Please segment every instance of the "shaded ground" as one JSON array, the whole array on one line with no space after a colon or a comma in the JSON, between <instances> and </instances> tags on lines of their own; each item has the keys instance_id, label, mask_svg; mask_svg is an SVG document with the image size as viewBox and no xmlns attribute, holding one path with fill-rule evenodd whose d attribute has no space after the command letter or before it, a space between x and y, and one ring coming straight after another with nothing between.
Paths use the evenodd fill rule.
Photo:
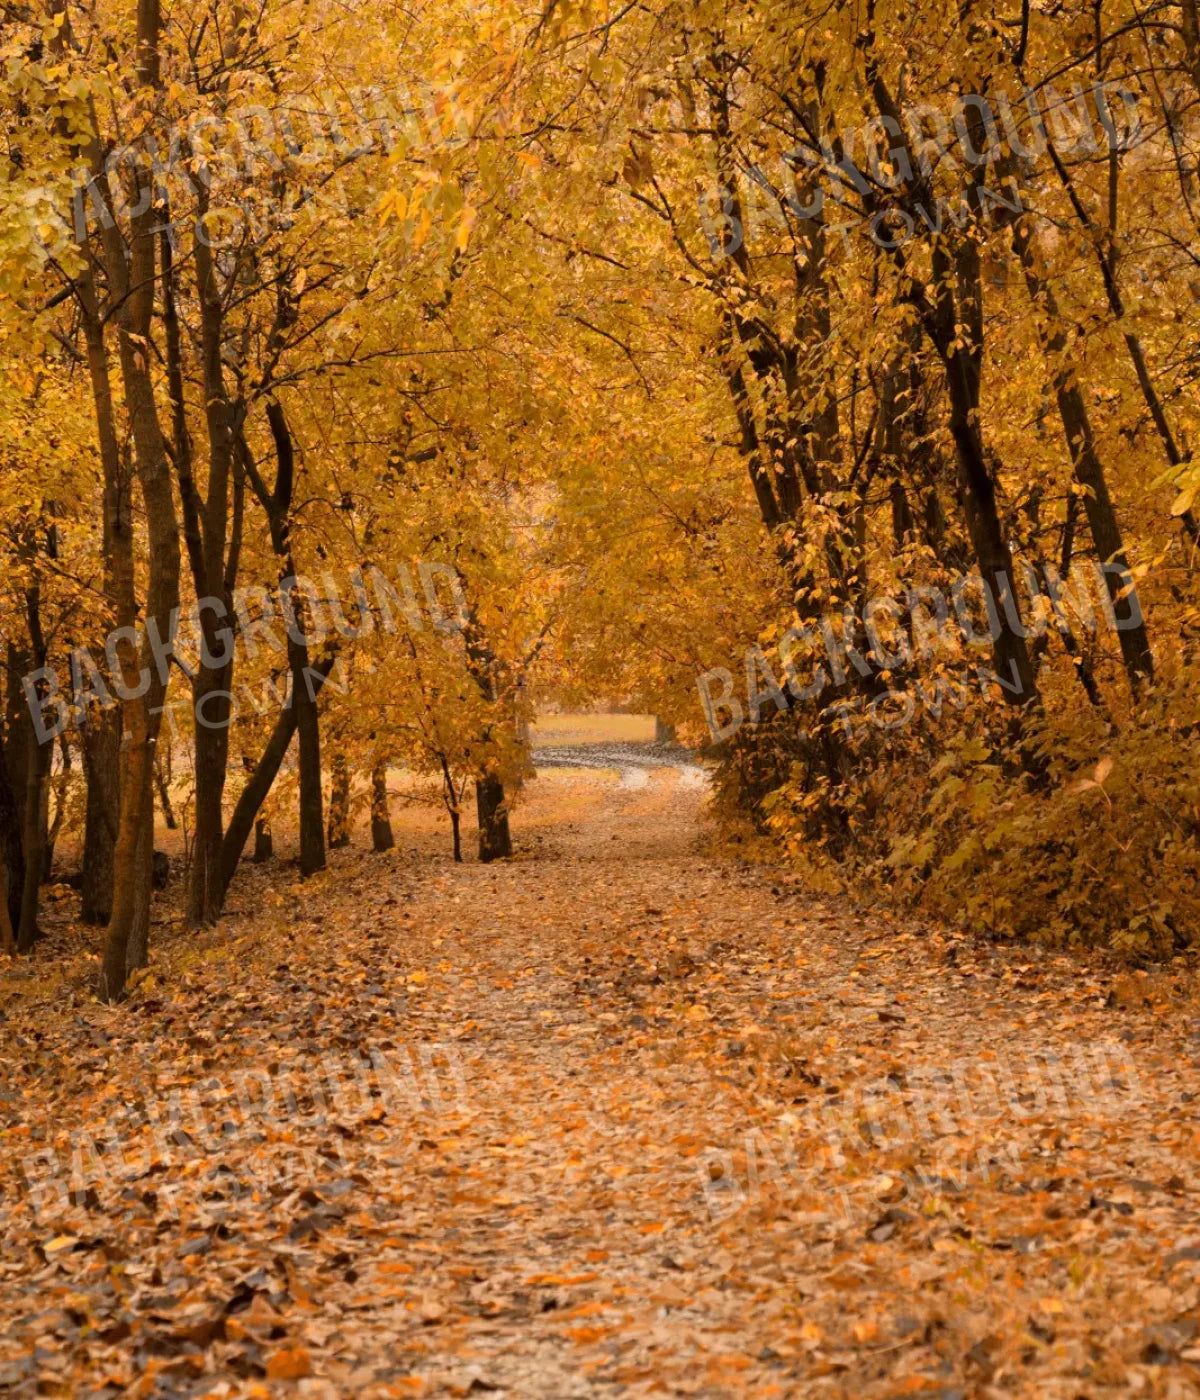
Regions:
<instances>
[{"instance_id":1,"label":"shaded ground","mask_svg":"<svg viewBox=\"0 0 1200 1400\"><path fill-rule=\"evenodd\" d=\"M160 929L156 965L125 1009L101 1008L87 994L96 938L63 925L57 951L76 949L65 982L48 983L36 962L0 978L4 1137L0 1161L0 1392L22 1395L603 1396L1198 1395L1200 1222L1196 1215L1198 1047L1194 988L1167 974L1119 977L812 899L777 876L699 853L702 788L678 772L624 762L647 777L640 787L607 772L546 771L526 788L516 824L524 854L507 865L454 867L429 808L403 808L395 853L336 852L329 874L300 886L286 864L245 870L224 925L199 937Z\"/></svg>"}]
</instances>

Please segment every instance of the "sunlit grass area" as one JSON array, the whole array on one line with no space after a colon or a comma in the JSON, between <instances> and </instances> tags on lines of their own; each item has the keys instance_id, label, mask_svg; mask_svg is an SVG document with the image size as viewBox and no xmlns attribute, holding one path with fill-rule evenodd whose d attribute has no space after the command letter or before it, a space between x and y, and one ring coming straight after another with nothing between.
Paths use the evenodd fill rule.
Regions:
<instances>
[{"instance_id":1,"label":"sunlit grass area","mask_svg":"<svg viewBox=\"0 0 1200 1400\"><path fill-rule=\"evenodd\" d=\"M602 742L642 742L653 741L655 734L655 720L651 715L582 713L578 714L565 713L539 716L531 728L531 737L534 745L584 744Z\"/></svg>"}]
</instances>

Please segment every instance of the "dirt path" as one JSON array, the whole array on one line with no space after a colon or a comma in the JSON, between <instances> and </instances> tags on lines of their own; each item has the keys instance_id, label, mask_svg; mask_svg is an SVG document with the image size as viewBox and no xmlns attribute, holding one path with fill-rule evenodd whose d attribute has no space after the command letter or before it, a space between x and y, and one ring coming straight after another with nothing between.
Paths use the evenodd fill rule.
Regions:
<instances>
[{"instance_id":1,"label":"dirt path","mask_svg":"<svg viewBox=\"0 0 1200 1400\"><path fill-rule=\"evenodd\" d=\"M247 871L222 929L165 942L159 972L118 1012L89 1001L85 949L66 988L17 981L0 993L5 1129L0 1165L0 1393L82 1395L514 1396L1056 1396L1200 1395L1196 1012L1192 993L1163 977L1118 979L815 900L773 875L698 854L702 789L678 771L650 770L643 786L603 773L550 771L528 786L517 824L525 856L499 867L448 864L445 836L417 809L399 823L397 853L341 852L327 876L300 887L283 867Z\"/></svg>"}]
</instances>

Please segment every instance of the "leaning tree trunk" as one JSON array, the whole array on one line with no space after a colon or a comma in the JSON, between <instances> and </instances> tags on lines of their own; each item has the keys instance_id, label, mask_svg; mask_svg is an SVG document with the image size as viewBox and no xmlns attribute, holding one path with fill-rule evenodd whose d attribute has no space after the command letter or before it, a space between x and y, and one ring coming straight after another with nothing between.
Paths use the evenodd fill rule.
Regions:
<instances>
[{"instance_id":1,"label":"leaning tree trunk","mask_svg":"<svg viewBox=\"0 0 1200 1400\"><path fill-rule=\"evenodd\" d=\"M382 853L392 849L395 843L389 815L387 784L387 770L386 763L379 763L373 768L371 776L371 822L372 844L374 852Z\"/></svg>"},{"instance_id":2,"label":"leaning tree trunk","mask_svg":"<svg viewBox=\"0 0 1200 1400\"><path fill-rule=\"evenodd\" d=\"M165 826L167 830L176 830L178 824L174 813L170 795L169 776L165 773L160 749L155 766L154 779L158 794L160 808L162 813Z\"/></svg>"},{"instance_id":3,"label":"leaning tree trunk","mask_svg":"<svg viewBox=\"0 0 1200 1400\"><path fill-rule=\"evenodd\" d=\"M1115 577L1115 571L1103 571L1114 614L1122 591L1132 579L1119 525L1098 451L1076 368L1066 359L1068 338L1061 326L1059 307L1052 288L1037 268L1031 223L1020 219L1014 227L1013 244L1020 260L1030 297L1039 313L1037 328L1042 350L1050 364L1059 411L1077 481L1083 489L1083 502L1091 534L1102 563L1118 565L1122 577ZM1129 599L1130 619L1118 628L1119 643L1131 690L1137 695L1142 683L1153 678L1153 661L1144 622L1136 619L1133 610L1141 611L1137 599Z\"/></svg>"},{"instance_id":4,"label":"leaning tree trunk","mask_svg":"<svg viewBox=\"0 0 1200 1400\"><path fill-rule=\"evenodd\" d=\"M993 662L1004 700L1018 709L1038 699L1036 681L1021 618L1012 557L999 511L996 482L986 460L979 428L980 391L983 354L983 318L979 249L966 239L953 259L937 244L933 256L934 303L930 304L926 291L913 284L913 295L927 332L944 364L950 409L949 426L955 449L969 532L979 573L996 600L998 630L992 639Z\"/></svg>"},{"instance_id":5,"label":"leaning tree trunk","mask_svg":"<svg viewBox=\"0 0 1200 1400\"><path fill-rule=\"evenodd\" d=\"M264 752L236 803L226 830L222 851L222 881L226 895L242 855L246 841L278 773L297 729L297 711L293 703L281 710ZM328 676L336 661L335 655L328 655L310 669L310 678L316 687Z\"/></svg>"},{"instance_id":6,"label":"leaning tree trunk","mask_svg":"<svg viewBox=\"0 0 1200 1400\"><path fill-rule=\"evenodd\" d=\"M484 863L511 857L512 849L504 787L502 781L494 775L489 775L476 780L476 791L479 834L479 860Z\"/></svg>"}]
</instances>

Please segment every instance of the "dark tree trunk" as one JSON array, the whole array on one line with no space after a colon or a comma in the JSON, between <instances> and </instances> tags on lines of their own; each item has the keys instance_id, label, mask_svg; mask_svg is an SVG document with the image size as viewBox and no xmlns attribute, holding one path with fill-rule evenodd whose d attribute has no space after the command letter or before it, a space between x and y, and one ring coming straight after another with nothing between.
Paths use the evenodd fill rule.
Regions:
<instances>
[{"instance_id":1,"label":"dark tree trunk","mask_svg":"<svg viewBox=\"0 0 1200 1400\"><path fill-rule=\"evenodd\" d=\"M193 926L211 925L219 916L223 892L221 880L221 852L223 837L223 792L228 753L228 729L230 721L230 705L226 688L227 668L201 668L193 682L195 779L195 831L187 909L188 923Z\"/></svg>"},{"instance_id":2,"label":"dark tree trunk","mask_svg":"<svg viewBox=\"0 0 1200 1400\"><path fill-rule=\"evenodd\" d=\"M273 840L270 824L267 818L259 817L255 822L255 844L252 859L255 863L263 863L271 859L274 855Z\"/></svg>"},{"instance_id":3,"label":"dark tree trunk","mask_svg":"<svg viewBox=\"0 0 1200 1400\"><path fill-rule=\"evenodd\" d=\"M476 780L477 809L479 832L479 860L484 863L511 857L512 850L504 788L502 781L493 774Z\"/></svg>"},{"instance_id":4,"label":"dark tree trunk","mask_svg":"<svg viewBox=\"0 0 1200 1400\"><path fill-rule=\"evenodd\" d=\"M155 765L154 775L161 809L166 830L177 830L177 821L174 814L170 796L168 777L164 770L161 754Z\"/></svg>"},{"instance_id":5,"label":"dark tree trunk","mask_svg":"<svg viewBox=\"0 0 1200 1400\"><path fill-rule=\"evenodd\" d=\"M8 922L14 937L20 925L25 866L23 839L19 806L10 780L7 762L8 745L0 756L0 850L7 877L6 881L7 897L5 902Z\"/></svg>"},{"instance_id":6,"label":"dark tree trunk","mask_svg":"<svg viewBox=\"0 0 1200 1400\"><path fill-rule=\"evenodd\" d=\"M34 724L25 725L27 732L26 784L22 815L25 878L23 884L20 919L16 935L18 951L25 952L31 950L39 932L37 924L39 897L47 831L46 787L53 753L52 741L39 742ZM47 648L41 625L39 586L35 583L26 592L26 614L32 642L31 660L34 671L45 667ZM39 682L37 693L40 700L42 687Z\"/></svg>"},{"instance_id":7,"label":"dark tree trunk","mask_svg":"<svg viewBox=\"0 0 1200 1400\"><path fill-rule=\"evenodd\" d=\"M1051 367L1058 407L1077 481L1083 488L1083 503L1093 541L1102 562L1118 565L1124 578L1105 570L1105 578L1115 616L1122 603L1132 616L1118 630L1119 643L1131 690L1136 694L1142 682L1153 678L1153 661L1144 623L1132 621L1134 608L1141 615L1137 598L1119 599L1125 579L1132 580L1122 536L1075 367L1065 359L1068 348L1067 334L1061 327L1057 297L1037 268L1031 224L1019 220L1014 229L1014 246L1023 267L1027 288L1037 311L1046 313L1038 318L1038 336Z\"/></svg>"},{"instance_id":8,"label":"dark tree trunk","mask_svg":"<svg viewBox=\"0 0 1200 1400\"><path fill-rule=\"evenodd\" d=\"M226 830L222 848L222 882L226 893L238 866L247 840L262 806L276 778L297 728L297 715L294 703L290 703L280 712L262 757L238 799ZM333 668L337 658L329 655L311 669L310 682L316 689Z\"/></svg>"},{"instance_id":9,"label":"dark tree trunk","mask_svg":"<svg viewBox=\"0 0 1200 1400\"><path fill-rule=\"evenodd\" d=\"M25 855L25 878L23 885L20 918L17 931L17 947L20 952L30 952L38 936L39 878L44 859L46 827L43 818L43 799L52 751L49 743L38 744L31 732L31 749L26 769L26 793L23 817L23 844Z\"/></svg>"},{"instance_id":10,"label":"dark tree trunk","mask_svg":"<svg viewBox=\"0 0 1200 1400\"><path fill-rule=\"evenodd\" d=\"M386 764L380 763L373 769L371 777L371 829L373 850L377 853L382 853L392 849L395 843L389 815Z\"/></svg>"},{"instance_id":11,"label":"dark tree trunk","mask_svg":"<svg viewBox=\"0 0 1200 1400\"><path fill-rule=\"evenodd\" d=\"M150 918L153 886L153 863L154 809L152 775L147 771L141 801L143 817L139 827L134 867L134 877L138 892L134 916L126 951L126 974L147 966Z\"/></svg>"},{"instance_id":12,"label":"dark tree trunk","mask_svg":"<svg viewBox=\"0 0 1200 1400\"><path fill-rule=\"evenodd\" d=\"M7 872L2 854L0 854L0 954L12 954L16 952L16 947L12 924L9 915L7 901L5 896L7 889Z\"/></svg>"},{"instance_id":13,"label":"dark tree trunk","mask_svg":"<svg viewBox=\"0 0 1200 1400\"><path fill-rule=\"evenodd\" d=\"M299 744L299 797L300 863L302 876L308 876L326 868L321 771L319 715L315 693L309 671L307 646L289 637L288 650L292 681L291 705L295 712Z\"/></svg>"},{"instance_id":14,"label":"dark tree trunk","mask_svg":"<svg viewBox=\"0 0 1200 1400\"><path fill-rule=\"evenodd\" d=\"M81 894L81 921L93 925L106 925L111 914L113 883L113 855L119 820L119 769L120 713L115 707L93 712L83 735L83 757L86 785L86 795Z\"/></svg>"},{"instance_id":15,"label":"dark tree trunk","mask_svg":"<svg viewBox=\"0 0 1200 1400\"><path fill-rule=\"evenodd\" d=\"M295 573L290 545L290 516L295 480L295 452L290 430L280 403L269 403L266 411L276 451L277 467L275 484L270 490L255 464L244 435L239 431L237 442L241 463L268 520L274 551L283 568L279 598L288 622L287 654L291 680L289 711L299 738L299 811L301 872L306 876L326 868L321 773L319 712L316 698L322 682L332 668L335 658L310 668L304 602L295 585ZM222 853L223 878L226 889L249 833L253 818L270 785L260 793L232 847L227 834ZM273 762L272 781L291 737L290 732ZM269 749L283 733L278 724ZM252 782L242 796L244 801L256 785Z\"/></svg>"},{"instance_id":16,"label":"dark tree trunk","mask_svg":"<svg viewBox=\"0 0 1200 1400\"><path fill-rule=\"evenodd\" d=\"M328 826L328 844L331 849L345 848L350 842L350 770L345 757L339 754L333 758Z\"/></svg>"}]
</instances>

